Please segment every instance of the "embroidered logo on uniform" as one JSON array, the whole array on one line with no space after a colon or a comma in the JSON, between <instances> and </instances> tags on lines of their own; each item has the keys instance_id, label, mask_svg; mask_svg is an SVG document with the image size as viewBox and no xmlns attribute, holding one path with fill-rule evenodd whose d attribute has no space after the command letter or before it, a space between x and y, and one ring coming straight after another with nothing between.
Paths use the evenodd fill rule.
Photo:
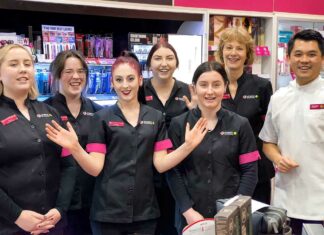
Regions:
<instances>
[{"instance_id":1,"label":"embroidered logo on uniform","mask_svg":"<svg viewBox=\"0 0 324 235\"><path fill-rule=\"evenodd\" d=\"M223 95L223 98L224 100L229 99L231 98L230 94L226 93Z\"/></svg>"},{"instance_id":2,"label":"embroidered logo on uniform","mask_svg":"<svg viewBox=\"0 0 324 235\"><path fill-rule=\"evenodd\" d=\"M83 112L83 115L86 116L94 116L94 113L88 112Z\"/></svg>"},{"instance_id":3,"label":"embroidered logo on uniform","mask_svg":"<svg viewBox=\"0 0 324 235\"><path fill-rule=\"evenodd\" d=\"M220 135L225 136L236 136L237 134L237 132L235 131L222 131L221 130Z\"/></svg>"},{"instance_id":4,"label":"embroidered logo on uniform","mask_svg":"<svg viewBox=\"0 0 324 235\"><path fill-rule=\"evenodd\" d=\"M140 123L140 124L144 125L142 124L147 125L154 125L155 124L154 121L143 121L143 119Z\"/></svg>"},{"instance_id":5,"label":"embroidered logo on uniform","mask_svg":"<svg viewBox=\"0 0 324 235\"><path fill-rule=\"evenodd\" d=\"M183 97L175 97L175 100L179 101L177 100L184 101L185 101Z\"/></svg>"},{"instance_id":6,"label":"embroidered logo on uniform","mask_svg":"<svg viewBox=\"0 0 324 235\"><path fill-rule=\"evenodd\" d=\"M145 100L148 101L152 101L153 100L153 96L145 96Z\"/></svg>"},{"instance_id":7,"label":"embroidered logo on uniform","mask_svg":"<svg viewBox=\"0 0 324 235\"><path fill-rule=\"evenodd\" d=\"M45 118L52 117L52 114L37 114L36 116L39 118Z\"/></svg>"},{"instance_id":8,"label":"embroidered logo on uniform","mask_svg":"<svg viewBox=\"0 0 324 235\"><path fill-rule=\"evenodd\" d=\"M260 97L257 95L243 95L243 99L257 99Z\"/></svg>"},{"instance_id":9,"label":"embroidered logo on uniform","mask_svg":"<svg viewBox=\"0 0 324 235\"><path fill-rule=\"evenodd\" d=\"M324 109L324 104L310 104L310 108L311 110Z\"/></svg>"},{"instance_id":10,"label":"embroidered logo on uniform","mask_svg":"<svg viewBox=\"0 0 324 235\"><path fill-rule=\"evenodd\" d=\"M60 117L62 121L68 121L68 117L66 116L62 116Z\"/></svg>"},{"instance_id":11,"label":"embroidered logo on uniform","mask_svg":"<svg viewBox=\"0 0 324 235\"><path fill-rule=\"evenodd\" d=\"M124 122L110 121L108 122L108 126L123 127L125 125Z\"/></svg>"},{"instance_id":12,"label":"embroidered logo on uniform","mask_svg":"<svg viewBox=\"0 0 324 235\"><path fill-rule=\"evenodd\" d=\"M3 126L10 124L10 123L15 121L19 119L18 118L16 115L12 115L2 120L1 121L2 125L5 125Z\"/></svg>"}]
</instances>

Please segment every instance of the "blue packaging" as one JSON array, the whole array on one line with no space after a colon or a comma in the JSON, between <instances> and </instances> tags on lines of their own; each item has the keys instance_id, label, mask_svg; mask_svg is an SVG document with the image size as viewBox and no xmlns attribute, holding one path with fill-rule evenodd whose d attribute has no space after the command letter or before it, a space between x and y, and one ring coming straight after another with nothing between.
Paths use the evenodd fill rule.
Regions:
<instances>
[{"instance_id":1,"label":"blue packaging","mask_svg":"<svg viewBox=\"0 0 324 235\"><path fill-rule=\"evenodd\" d=\"M96 82L95 89L94 93L97 94L101 94L102 92L102 81L101 74L101 70L97 69L95 72L96 79L95 77Z\"/></svg>"},{"instance_id":2,"label":"blue packaging","mask_svg":"<svg viewBox=\"0 0 324 235\"><path fill-rule=\"evenodd\" d=\"M101 77L102 81L102 92L103 94L107 94L110 93L110 79L109 79L110 77L111 67L105 67L102 71Z\"/></svg>"},{"instance_id":3,"label":"blue packaging","mask_svg":"<svg viewBox=\"0 0 324 235\"><path fill-rule=\"evenodd\" d=\"M42 95L44 94L43 78L43 74L41 69L37 69L35 73L35 77L36 81L39 94Z\"/></svg>"},{"instance_id":4,"label":"blue packaging","mask_svg":"<svg viewBox=\"0 0 324 235\"><path fill-rule=\"evenodd\" d=\"M43 85L42 83L43 89L43 94L46 95L50 93L49 78L49 73L47 69L43 69L41 73L42 75Z\"/></svg>"},{"instance_id":5,"label":"blue packaging","mask_svg":"<svg viewBox=\"0 0 324 235\"><path fill-rule=\"evenodd\" d=\"M88 89L87 92L89 94L93 94L95 93L96 83L96 74L93 68L90 68L89 73Z\"/></svg>"}]
</instances>

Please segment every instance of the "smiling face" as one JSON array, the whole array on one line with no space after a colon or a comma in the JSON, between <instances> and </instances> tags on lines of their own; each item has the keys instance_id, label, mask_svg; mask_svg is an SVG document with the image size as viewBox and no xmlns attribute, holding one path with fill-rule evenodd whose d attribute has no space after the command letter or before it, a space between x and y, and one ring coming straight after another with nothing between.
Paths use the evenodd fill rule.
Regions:
<instances>
[{"instance_id":1,"label":"smiling face","mask_svg":"<svg viewBox=\"0 0 324 235\"><path fill-rule=\"evenodd\" d=\"M31 56L27 51L21 48L11 48L5 56L2 62L0 69L0 80L3 86L3 92L7 97L14 98L22 95L27 96L32 86L35 82L34 77L34 67Z\"/></svg>"},{"instance_id":2,"label":"smiling face","mask_svg":"<svg viewBox=\"0 0 324 235\"><path fill-rule=\"evenodd\" d=\"M86 85L86 70L87 69L83 68L81 61L78 58L74 57L71 57L67 58L64 65L64 69L62 70L61 75L59 82L60 89L60 93L67 97L70 97L81 96L81 94Z\"/></svg>"},{"instance_id":3,"label":"smiling face","mask_svg":"<svg viewBox=\"0 0 324 235\"><path fill-rule=\"evenodd\" d=\"M112 77L112 86L116 92L120 101L126 102L137 101L138 92L139 88L142 84L143 81L137 70L128 63L121 63L116 66L113 70Z\"/></svg>"},{"instance_id":4,"label":"smiling face","mask_svg":"<svg viewBox=\"0 0 324 235\"><path fill-rule=\"evenodd\" d=\"M233 40L228 42L224 44L223 52L223 56L224 62L226 69L231 70L243 70L245 62L246 62L247 58L247 52L246 45L237 41Z\"/></svg>"},{"instance_id":5,"label":"smiling face","mask_svg":"<svg viewBox=\"0 0 324 235\"><path fill-rule=\"evenodd\" d=\"M194 87L198 100L198 106L201 108L209 109L214 110L219 110L221 106L221 101L223 97L226 87L223 78L221 74L215 71L209 71L201 74L198 79Z\"/></svg>"},{"instance_id":6,"label":"smiling face","mask_svg":"<svg viewBox=\"0 0 324 235\"><path fill-rule=\"evenodd\" d=\"M296 75L296 80L299 85L304 85L312 81L318 77L320 73L322 66L324 62L324 55L322 55L316 40L306 41L297 39L294 43L292 50L288 58L289 60L290 66L292 70Z\"/></svg>"},{"instance_id":7,"label":"smiling face","mask_svg":"<svg viewBox=\"0 0 324 235\"><path fill-rule=\"evenodd\" d=\"M153 76L154 78L161 79L171 79L175 70L177 66L177 60L175 55L171 49L163 47L160 47L160 48L156 50L152 56L150 63L150 69L152 70Z\"/></svg>"}]
</instances>

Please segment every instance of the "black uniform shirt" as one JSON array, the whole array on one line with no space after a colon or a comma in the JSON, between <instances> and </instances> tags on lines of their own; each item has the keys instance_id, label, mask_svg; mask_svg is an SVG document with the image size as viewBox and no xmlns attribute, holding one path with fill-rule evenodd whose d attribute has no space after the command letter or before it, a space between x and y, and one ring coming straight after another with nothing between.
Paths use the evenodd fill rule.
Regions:
<instances>
[{"instance_id":1,"label":"black uniform shirt","mask_svg":"<svg viewBox=\"0 0 324 235\"><path fill-rule=\"evenodd\" d=\"M157 93L152 85L151 79L145 81L143 87L139 96L140 102L148 105L162 112L165 119L166 124L167 128L168 128L172 118L181 114L188 111L186 104L183 98L184 95L190 99L190 93L189 89L188 84L174 79L175 81L174 85L169 98L163 106L163 104L158 97Z\"/></svg>"},{"instance_id":2,"label":"black uniform shirt","mask_svg":"<svg viewBox=\"0 0 324 235\"><path fill-rule=\"evenodd\" d=\"M138 125L134 127L128 123L117 104L96 112L92 125L92 131L89 137L89 143L87 146L87 152L100 152L106 154L105 159L104 168L98 177L97 177L91 210L91 218L96 221L118 223L127 223L157 218L159 215L159 210L154 190L153 179L153 152L167 149L173 146L168 138L162 113L148 106L141 104Z\"/></svg>"},{"instance_id":3,"label":"black uniform shirt","mask_svg":"<svg viewBox=\"0 0 324 235\"><path fill-rule=\"evenodd\" d=\"M171 189L181 213L192 207L205 217L212 217L216 214L215 203L216 199L228 198L239 194L248 195L252 195L257 181L257 161L259 158L259 154L257 150L253 133L247 119L225 109L221 109L217 114L218 122L214 130L207 133L203 140L190 155L175 168L168 172L168 181ZM185 133L185 128L187 121L192 128L201 116L200 109L194 109L173 119L169 129L169 135L175 149L181 145L184 141Z\"/></svg>"},{"instance_id":4,"label":"black uniform shirt","mask_svg":"<svg viewBox=\"0 0 324 235\"><path fill-rule=\"evenodd\" d=\"M47 138L45 131L45 123L50 123L52 119L60 122L59 117L55 109L41 102L26 99L26 103L30 117L30 121L24 117L18 109L14 101L4 96L0 96L0 234L8 235L22 230L14 223L20 214L22 210L32 210L42 214L55 207L61 212L68 208L72 194L75 177L75 170L71 157L61 157L62 149ZM60 227L59 223L56 227Z\"/></svg>"},{"instance_id":5,"label":"black uniform shirt","mask_svg":"<svg viewBox=\"0 0 324 235\"><path fill-rule=\"evenodd\" d=\"M66 100L64 95L57 93L56 95L44 101L46 103L52 106L59 112L61 120L65 123L68 121L70 122L78 136L79 141L81 146L85 149L86 145L88 141L88 137L90 130L90 124L93 116L96 111L102 109L102 107L89 99L81 96L81 107L79 115L75 118L71 113L67 105ZM90 208L91 203L91 199L94 185L95 178L86 173L78 164L77 166L77 173L76 182L70 208L72 210L80 209L85 208Z\"/></svg>"},{"instance_id":6,"label":"black uniform shirt","mask_svg":"<svg viewBox=\"0 0 324 235\"><path fill-rule=\"evenodd\" d=\"M272 164L265 156L262 151L262 141L258 137L260 131L263 125L265 116L267 112L268 105L272 94L272 87L270 81L251 74L243 73L241 77L237 80L238 86L236 95L234 99L231 96L228 88L223 98L222 105L223 107L236 113L248 119L252 128L257 142L257 146L261 155L261 161L259 161L259 181L268 180L274 176L274 169Z\"/></svg>"}]
</instances>

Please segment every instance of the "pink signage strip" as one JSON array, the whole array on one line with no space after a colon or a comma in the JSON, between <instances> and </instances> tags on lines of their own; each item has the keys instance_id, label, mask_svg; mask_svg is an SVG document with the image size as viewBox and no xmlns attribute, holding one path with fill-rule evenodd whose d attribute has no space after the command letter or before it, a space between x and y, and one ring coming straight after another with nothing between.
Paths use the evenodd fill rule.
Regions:
<instances>
[{"instance_id":1,"label":"pink signage strip","mask_svg":"<svg viewBox=\"0 0 324 235\"><path fill-rule=\"evenodd\" d=\"M265 0L259 1L261 0L227 0L174 0L174 5L177 6L191 7L202 8L221 9L251 11L272 12L273 12L273 0Z\"/></svg>"},{"instance_id":2,"label":"pink signage strip","mask_svg":"<svg viewBox=\"0 0 324 235\"><path fill-rule=\"evenodd\" d=\"M324 0L307 0L307 2L304 0L296 0L292 1L280 0L229 0L174 0L174 6L192 7L199 8L219 9L232 10L250 11L269 12L285 12L292 13L311 14L324 15ZM232 14L235 15L235 13Z\"/></svg>"},{"instance_id":3,"label":"pink signage strip","mask_svg":"<svg viewBox=\"0 0 324 235\"><path fill-rule=\"evenodd\" d=\"M287 1L283 0L273 0L274 2L274 11L279 12L299 13L306 14L314 14L323 15L324 13L324 1L322 0L306 0L308 1L302 0Z\"/></svg>"}]
</instances>

